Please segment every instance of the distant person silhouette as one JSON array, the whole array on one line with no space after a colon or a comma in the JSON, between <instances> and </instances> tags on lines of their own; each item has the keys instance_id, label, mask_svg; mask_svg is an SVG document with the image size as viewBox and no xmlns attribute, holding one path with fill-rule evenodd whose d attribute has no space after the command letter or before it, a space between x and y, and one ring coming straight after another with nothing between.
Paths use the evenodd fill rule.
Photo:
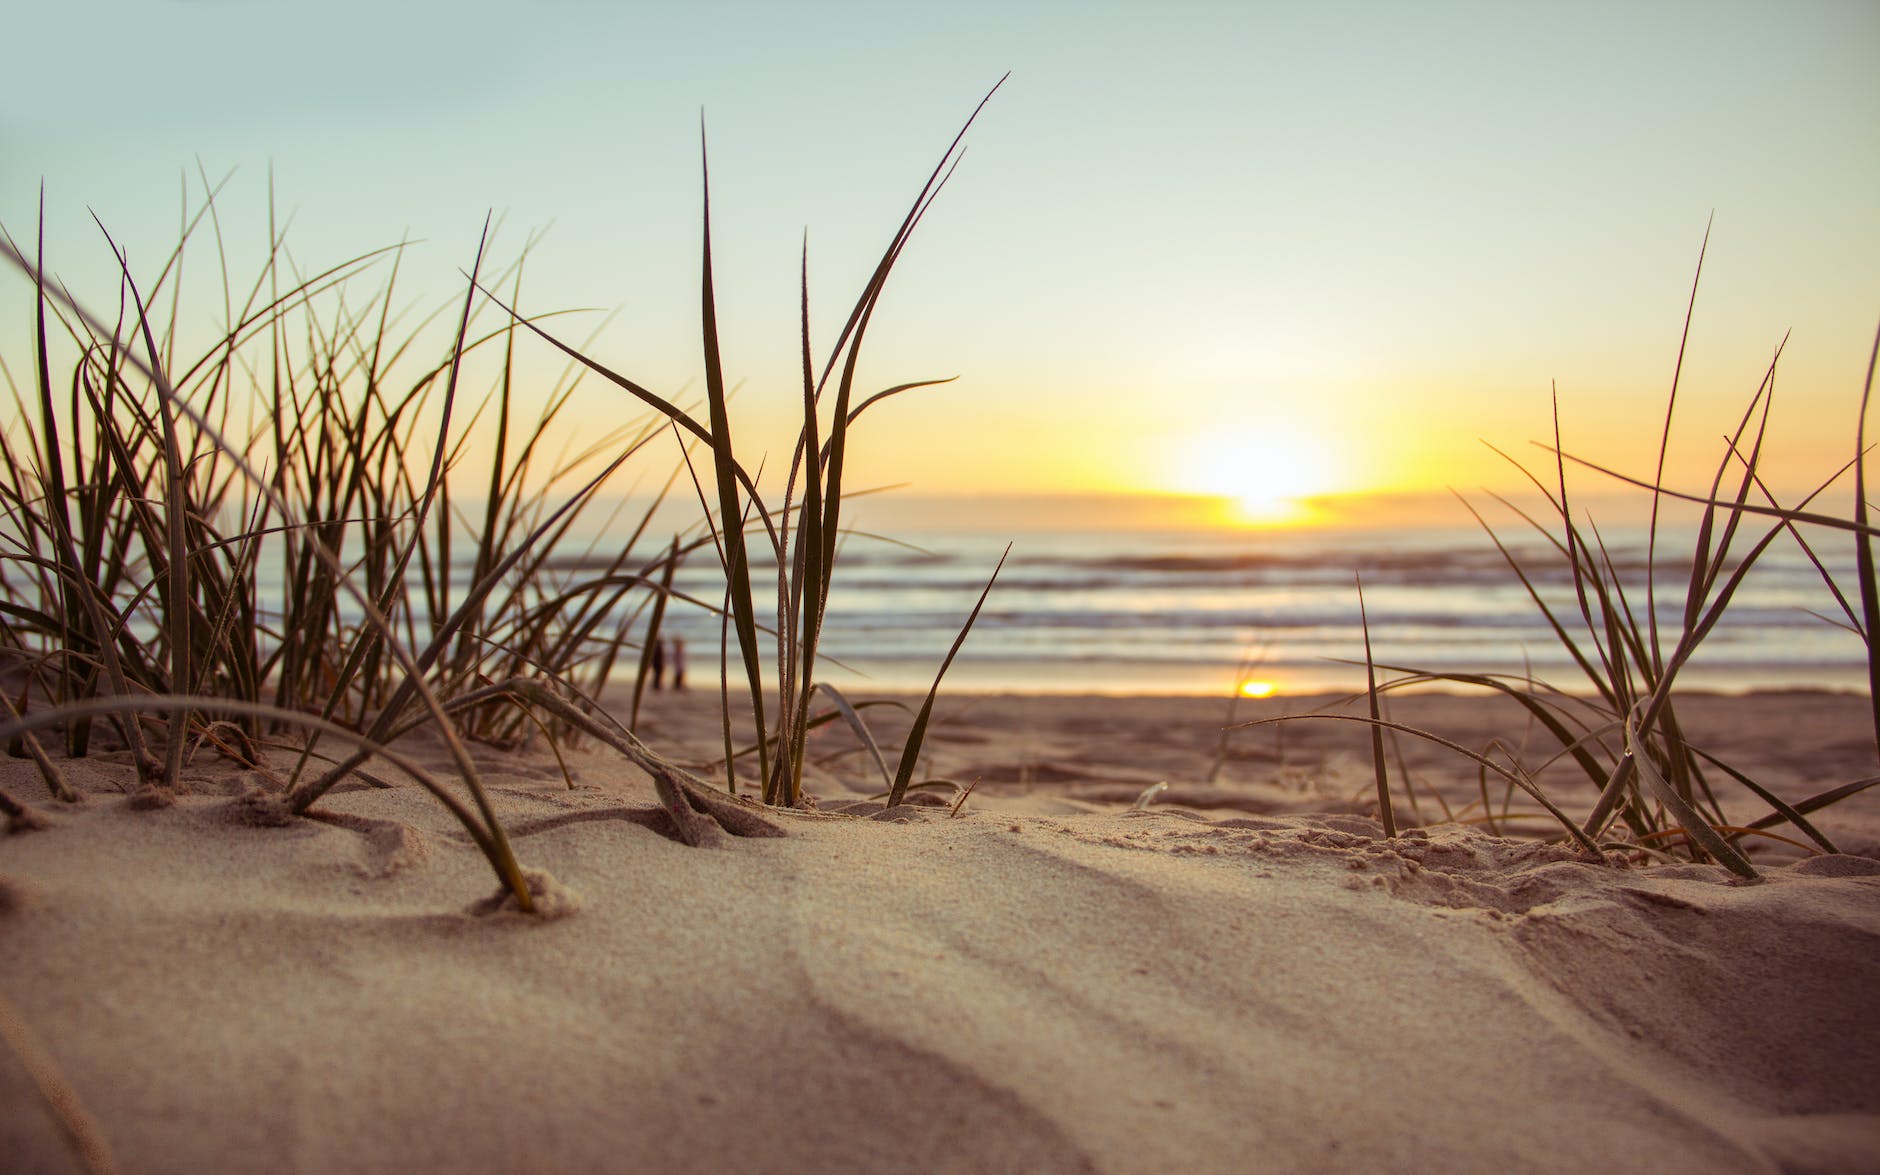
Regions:
<instances>
[{"instance_id":1,"label":"distant person silhouette","mask_svg":"<svg viewBox=\"0 0 1880 1175\"><path fill-rule=\"evenodd\" d=\"M682 637L674 637L672 645L673 686L675 690L683 690L687 687L685 681L686 667L686 651L685 642Z\"/></svg>"},{"instance_id":2,"label":"distant person silhouette","mask_svg":"<svg viewBox=\"0 0 1880 1175\"><path fill-rule=\"evenodd\" d=\"M651 660L650 664L653 690L662 690L666 666L665 645L664 640L656 640L651 651Z\"/></svg>"}]
</instances>

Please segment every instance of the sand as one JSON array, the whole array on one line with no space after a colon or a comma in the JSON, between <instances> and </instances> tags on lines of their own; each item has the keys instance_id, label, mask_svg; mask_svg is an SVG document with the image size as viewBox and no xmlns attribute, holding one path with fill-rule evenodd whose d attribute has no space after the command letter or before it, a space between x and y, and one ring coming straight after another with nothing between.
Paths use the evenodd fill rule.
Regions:
<instances>
[{"instance_id":1,"label":"sand","mask_svg":"<svg viewBox=\"0 0 1880 1175\"><path fill-rule=\"evenodd\" d=\"M204 753L190 767L193 793L162 809L132 804L126 763L109 754L66 765L85 802L54 804L24 761L0 761L0 785L46 818L46 829L0 837L0 1092L0 1168L17 1173L84 1169L39 1090L64 1088L124 1171L1789 1171L1880 1169L1880 805L1862 801L1821 819L1843 856L1757 842L1764 881L1742 884L1717 867L1606 860L1440 818L1481 816L1474 768L1423 748L1404 747L1425 825L1391 842L1381 837L1360 729L1324 722L1219 734L1226 704L1209 699L965 698L944 702L926 771L978 784L956 815L949 791L887 813L867 798L874 769L836 726L817 735L816 812L775 818L787 835L688 849L633 815L655 803L647 777L604 748L571 751L572 789L542 750L478 752L524 863L553 877L564 917L485 911L496 879L444 810L416 787L343 789L282 828L244 824L230 796L251 781ZM1693 736L1787 796L1874 774L1872 726L1860 698L1800 693L1688 699ZM1488 698L1399 698L1395 715L1472 742L1522 739L1521 717ZM698 692L652 697L641 726L655 746L709 755L715 699ZM1306 706L1274 699L1240 706L1240 719ZM1570 810L1591 796L1562 782Z\"/></svg>"}]
</instances>

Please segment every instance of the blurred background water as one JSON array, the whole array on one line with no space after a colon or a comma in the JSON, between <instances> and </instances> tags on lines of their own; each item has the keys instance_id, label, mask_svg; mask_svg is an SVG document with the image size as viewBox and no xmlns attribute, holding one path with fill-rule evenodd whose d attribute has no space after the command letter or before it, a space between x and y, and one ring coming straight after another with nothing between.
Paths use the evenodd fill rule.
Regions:
<instances>
[{"instance_id":1,"label":"blurred background water","mask_svg":"<svg viewBox=\"0 0 1880 1175\"><path fill-rule=\"evenodd\" d=\"M1481 530L1406 529L1391 531L1029 533L1013 538L984 531L920 535L917 547L853 536L845 546L829 604L823 678L846 688L925 689L1009 541L1012 553L946 683L953 690L1224 694L1236 690L1291 693L1362 686L1364 652L1356 580L1362 576L1374 655L1379 663L1442 672L1533 674L1565 689L1586 690L1588 684L1508 564ZM1842 617L1819 572L1786 536L1759 557L1725 615L1680 676L1687 685L1725 691L1793 687L1865 688L1864 646L1825 617ZM1589 657L1595 655L1563 560L1538 533L1502 538ZM1667 653L1683 628L1690 537L1660 532L1657 611ZM716 677L721 624L716 614L677 603L667 612L665 632L686 639L694 682ZM1637 528L1605 533L1606 549L1637 616L1646 610L1647 532ZM674 587L703 601L721 601L723 581L708 547L679 570ZM1845 593L1854 590L1851 542L1818 549ZM774 569L759 567L758 605L775 607Z\"/></svg>"}]
</instances>

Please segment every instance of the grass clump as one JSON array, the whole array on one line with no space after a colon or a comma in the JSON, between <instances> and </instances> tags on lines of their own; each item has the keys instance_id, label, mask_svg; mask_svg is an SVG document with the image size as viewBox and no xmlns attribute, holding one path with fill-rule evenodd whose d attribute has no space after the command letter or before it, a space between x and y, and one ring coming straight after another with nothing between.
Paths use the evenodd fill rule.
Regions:
<instances>
[{"instance_id":1,"label":"grass clump","mask_svg":"<svg viewBox=\"0 0 1880 1175\"><path fill-rule=\"evenodd\" d=\"M472 340L469 296L446 359L394 391L391 363L412 341L389 336L390 284L365 313L349 310L342 291L372 255L308 277L283 280L291 262L276 231L265 269L238 304L224 269L224 329L196 358L180 355L179 291L188 240L207 220L221 242L212 188L145 293L124 253L111 243L120 271L119 309L110 323L50 281L42 242L30 261L9 236L5 253L35 284L33 412L13 388L33 431L1 437L0 636L14 715L0 730L9 743L54 728L72 757L88 754L100 721L130 753L143 786L159 796L176 793L188 747L201 742L254 766L263 745L291 727L311 733L300 754L309 762L323 734L364 732L355 761L382 752L402 697L421 704L453 759L471 804L452 808L525 909L527 888L464 745L441 703L454 684L409 650L421 626L438 633L447 562L428 547L447 528L451 431L465 357L493 336ZM52 368L54 323L70 360L56 400ZM262 595L262 560L279 559L279 599ZM407 461L430 440L429 472L414 476Z\"/></svg>"},{"instance_id":2,"label":"grass clump","mask_svg":"<svg viewBox=\"0 0 1880 1175\"><path fill-rule=\"evenodd\" d=\"M1871 684L1880 688L1880 653L1873 642L1880 611L1864 475L1865 423L1880 346L1878 337L1860 398L1853 456L1811 493L1793 504L1779 503L1758 472L1781 348L1776 351L1703 492L1669 488L1663 470L1678 393L1678 374L1674 374L1654 477L1634 478L1567 455L1558 446L1558 400L1549 480L1516 463L1547 504L1540 517L1497 499L1542 539L1572 588L1565 604L1541 592L1542 569L1522 560L1473 506L1469 507L1583 678L1581 689L1521 676L1432 671L1373 662L1366 628L1369 716L1344 718L1371 726L1378 801L1390 833L1390 786L1380 738L1385 730L1438 742L1535 798L1569 838L1592 852L1607 848L1680 849L1691 859L1716 862L1745 879L1758 876L1741 843L1781 824L1791 826L1791 841L1827 852L1838 851L1806 815L1879 783L1880 777L1842 783L1792 805L1687 737L1677 707L1679 674L1722 618L1745 577L1775 542L1796 542L1816 569L1841 616L1832 619L1863 640ZM1518 702L1554 745L1545 762L1529 768L1502 746L1498 759L1379 716L1379 696L1386 691L1428 684L1452 684L1495 691ZM1578 509L1569 493L1569 462L1629 483L1653 495L1644 585L1627 584L1596 526ZM1661 506L1668 499L1695 504L1700 510L1674 627L1659 621ZM1561 761L1571 763L1598 792L1590 811L1577 821L1546 796L1536 779L1541 769ZM1852 598L1837 584L1817 550L1823 531L1854 544L1856 584ZM1726 820L1718 794L1725 785L1741 787L1770 808L1767 814L1742 825ZM1812 504L1852 469L1854 505L1850 517L1820 513ZM1880 689L1869 689L1880 747ZM1688 341L1696 284L1684 327ZM1682 373L1685 345L1680 343L1677 372ZM1397 675L1379 683L1379 668Z\"/></svg>"},{"instance_id":3,"label":"grass clump","mask_svg":"<svg viewBox=\"0 0 1880 1175\"><path fill-rule=\"evenodd\" d=\"M691 469L725 586L723 614L733 635L743 698L749 706L758 791L765 803L793 807L802 801L806 735L818 719L814 703L819 689L833 699L844 716L855 713L831 686L817 680L821 640L843 529L846 463L852 429L865 412L889 398L948 380L914 380L863 395L856 375L867 333L901 253L957 165L964 136L999 85L994 86L962 127L917 194L820 364L813 347L808 290L808 255L802 255L800 320L801 422L790 456L781 499L767 501L735 445L717 321L712 250L708 168L706 172L701 284L701 338L706 396L705 419L571 346L491 294L522 325L575 362L652 408L684 440L697 443L709 456L710 491ZM776 567L774 628L760 623L752 541L760 542ZM897 803L911 779L933 700L931 691L910 733L891 791ZM737 791L735 738L727 673L724 737L726 786ZM979 612L976 604L935 679L935 691ZM775 702L763 671L767 651L774 662Z\"/></svg>"},{"instance_id":4,"label":"grass clump","mask_svg":"<svg viewBox=\"0 0 1880 1175\"><path fill-rule=\"evenodd\" d=\"M142 786L158 798L176 793L192 745L258 765L264 748L288 745L298 763L270 808L284 818L300 813L373 756L392 763L438 798L468 832L521 908L531 909L530 890L465 744L517 745L540 733L597 737L647 770L682 839L698 845L719 831L762 836L776 827L666 761L590 700L635 661L641 683L669 606L695 606L725 617L750 710L760 798L779 806L801 803L805 732L838 712L812 712L818 688L856 723L856 710L815 675L837 553L850 429L866 409L928 380L862 395L855 377L862 343L895 261L958 161L963 127L905 216L818 372L813 364L804 256L802 424L780 501L766 501L735 447L717 328L707 186L701 292L706 419L606 368L520 310L523 262L491 272L487 223L445 349L428 362L419 357L436 314L408 326L396 303L403 244L306 275L296 265L270 207L266 258L256 279L239 288L221 266L222 322L199 353L186 354L181 289L191 241L207 235L226 259L215 184L185 213L182 239L152 275L139 273L106 232L120 278L114 312L85 307L52 276L45 254L43 200L35 249L1 233L0 252L33 287L33 361L23 381L0 361L22 423L0 437L0 739L36 760L54 797L74 799L39 737L55 736L72 758L106 745L128 750ZM566 558L578 521L622 470L656 461L653 444L673 433L711 458L701 524L648 550L649 529L682 472L667 464L657 499L638 517L604 527L615 546ZM596 374L652 410L575 453L547 458L548 441L583 379ZM518 342L544 338L571 360L533 424L517 421ZM687 599L673 588L678 567L709 547L723 570L724 602ZM461 785L435 780L395 744L420 727L442 740ZM775 625L759 610L753 543L777 564ZM726 784L737 791L730 674L725 675ZM902 791L918 756L924 709L893 784ZM473 434L489 442L488 467L468 469ZM764 676L764 639L775 639L775 700ZM475 371L490 372L489 388L472 404ZM362 300L366 277L390 270Z\"/></svg>"}]
</instances>

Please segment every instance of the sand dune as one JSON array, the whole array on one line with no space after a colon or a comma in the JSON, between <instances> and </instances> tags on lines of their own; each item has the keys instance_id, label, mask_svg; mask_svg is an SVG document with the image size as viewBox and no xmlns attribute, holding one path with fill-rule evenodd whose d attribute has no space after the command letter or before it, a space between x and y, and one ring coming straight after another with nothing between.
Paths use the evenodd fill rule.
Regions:
<instances>
[{"instance_id":1,"label":"sand dune","mask_svg":"<svg viewBox=\"0 0 1880 1175\"><path fill-rule=\"evenodd\" d=\"M1236 732L1220 755L1221 703L1194 699L962 699L949 703L933 745L933 773L982 781L957 816L937 801L882 812L865 797L870 767L826 736L820 812L777 817L787 835L691 850L659 834L645 778L600 749L574 752L571 790L542 753L483 755L522 861L555 879L567 917L473 912L497 887L487 865L437 803L415 788L343 790L286 827L252 827L228 798L245 781L211 762L197 765L198 793L158 811L133 808L109 756L74 766L84 806L33 800L51 827L0 839L0 993L130 1171L1172 1171L1837 1171L1870 1170L1880 1147L1880 867L1869 804L1823 822L1863 855L1811 856L1771 843L1762 883L1742 884L1717 867L1593 862L1568 849L1441 823L1384 841L1344 744L1304 726ZM1873 770L1857 700L1778 696L1693 702L1690 712L1785 771L1782 787L1826 786ZM18 1056L0 1056L0 1165L17 1172L81 1169ZM710 746L711 698L662 696L648 704L648 735L671 746ZM1519 734L1486 699L1403 699L1420 720ZM1476 780L1417 750L1425 807L1467 804ZM0 778L15 797L43 796L26 763L4 762ZM1144 786L1171 783L1146 809L1130 807Z\"/></svg>"}]
</instances>

